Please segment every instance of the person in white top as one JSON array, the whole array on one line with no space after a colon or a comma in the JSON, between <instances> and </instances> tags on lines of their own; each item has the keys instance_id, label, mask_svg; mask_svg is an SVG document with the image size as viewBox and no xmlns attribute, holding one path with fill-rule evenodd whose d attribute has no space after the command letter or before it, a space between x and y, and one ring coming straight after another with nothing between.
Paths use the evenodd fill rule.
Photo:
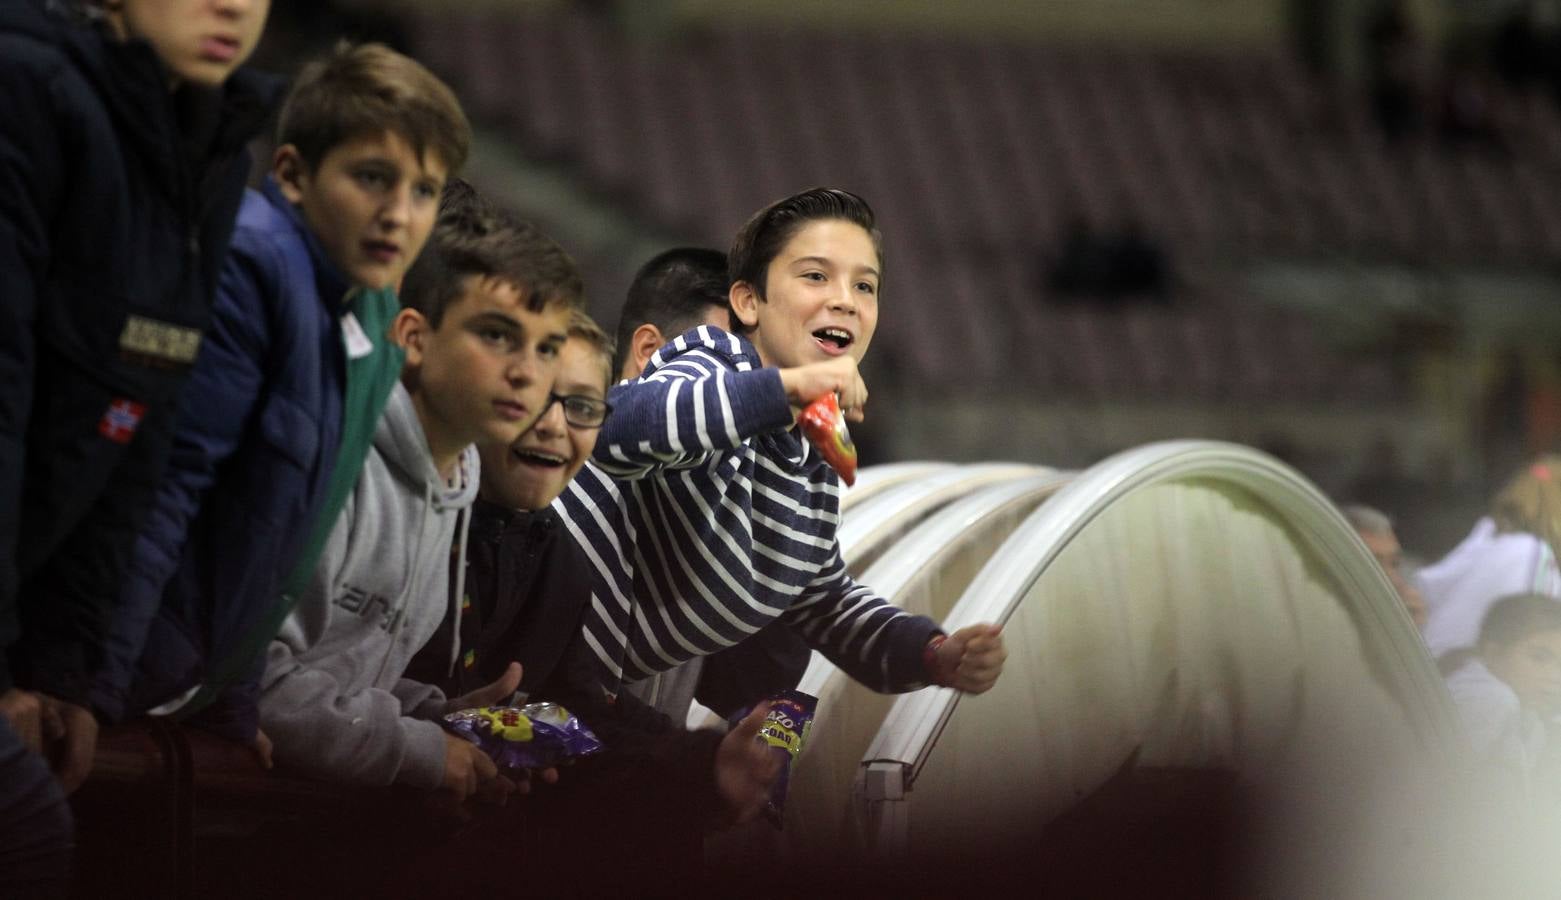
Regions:
<instances>
[{"instance_id":1,"label":"person in white top","mask_svg":"<svg viewBox=\"0 0 1561 900\"><path fill-rule=\"evenodd\" d=\"M1448 678L1448 686L1480 767L1532 798L1549 784L1553 794L1555 767L1549 759L1559 750L1550 734L1561 711L1561 599L1530 593L1499 598L1483 619L1478 646Z\"/></svg>"},{"instance_id":2,"label":"person in white top","mask_svg":"<svg viewBox=\"0 0 1561 900\"><path fill-rule=\"evenodd\" d=\"M1473 648L1483 616L1498 598L1516 593L1537 593L1561 598L1561 574L1554 549L1561 544L1561 454L1540 458L1515 476L1492 502L1489 515L1479 520L1468 537L1440 561L1420 571L1419 584L1429 614L1423 633L1433 655L1440 658L1451 652Z\"/></svg>"}]
</instances>

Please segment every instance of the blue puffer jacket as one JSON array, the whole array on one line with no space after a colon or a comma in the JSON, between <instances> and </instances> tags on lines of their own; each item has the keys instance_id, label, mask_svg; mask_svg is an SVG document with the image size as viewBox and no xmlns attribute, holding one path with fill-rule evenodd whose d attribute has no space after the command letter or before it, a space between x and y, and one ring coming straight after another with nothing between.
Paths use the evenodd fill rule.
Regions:
<instances>
[{"instance_id":1,"label":"blue puffer jacket","mask_svg":"<svg viewBox=\"0 0 1561 900\"><path fill-rule=\"evenodd\" d=\"M341 436L346 360L342 323L349 285L273 182L267 181L263 192L246 195L219 283L212 328L181 398L175 448L165 478L138 540L106 651L106 664L94 684L93 703L101 715L111 719L137 714L184 693L201 682L211 660L219 660L276 605L283 584L302 550L327 488ZM252 721L229 731L254 733ZM376 335L376 353L385 339Z\"/></svg>"}]
</instances>

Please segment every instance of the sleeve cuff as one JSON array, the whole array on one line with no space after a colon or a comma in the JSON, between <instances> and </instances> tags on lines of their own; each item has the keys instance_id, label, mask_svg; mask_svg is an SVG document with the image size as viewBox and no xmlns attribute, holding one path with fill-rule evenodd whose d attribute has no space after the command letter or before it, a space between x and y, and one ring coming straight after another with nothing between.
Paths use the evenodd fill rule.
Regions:
<instances>
[{"instance_id":1,"label":"sleeve cuff","mask_svg":"<svg viewBox=\"0 0 1561 900\"><path fill-rule=\"evenodd\" d=\"M446 747L443 728L434 722L403 718L400 724L405 744L405 754L401 768L394 781L419 789L434 790L443 785Z\"/></svg>"}]
</instances>

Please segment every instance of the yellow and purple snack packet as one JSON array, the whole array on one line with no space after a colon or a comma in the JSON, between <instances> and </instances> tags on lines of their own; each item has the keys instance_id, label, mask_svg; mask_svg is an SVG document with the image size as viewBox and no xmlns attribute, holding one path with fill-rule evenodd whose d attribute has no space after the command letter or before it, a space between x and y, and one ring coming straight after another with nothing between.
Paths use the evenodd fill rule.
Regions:
<instances>
[{"instance_id":1,"label":"yellow and purple snack packet","mask_svg":"<svg viewBox=\"0 0 1561 900\"><path fill-rule=\"evenodd\" d=\"M817 697L795 690L785 690L769 698L771 707L756 739L768 745L773 752L782 756L783 764L771 791L764 812L765 818L778 828L782 827L784 806L791 772L809 736L817 703ZM746 710L733 720L739 721L746 716Z\"/></svg>"},{"instance_id":2,"label":"yellow and purple snack packet","mask_svg":"<svg viewBox=\"0 0 1561 900\"><path fill-rule=\"evenodd\" d=\"M540 702L518 707L509 706L466 709L445 715L443 725L447 730L479 746L502 768L547 768L568 759L591 755L603 749L601 741L564 707L552 703Z\"/></svg>"},{"instance_id":3,"label":"yellow and purple snack packet","mask_svg":"<svg viewBox=\"0 0 1561 900\"><path fill-rule=\"evenodd\" d=\"M817 399L804 408L799 418L803 433L819 451L848 487L854 484L857 462L857 453L835 394L829 393Z\"/></svg>"}]
</instances>

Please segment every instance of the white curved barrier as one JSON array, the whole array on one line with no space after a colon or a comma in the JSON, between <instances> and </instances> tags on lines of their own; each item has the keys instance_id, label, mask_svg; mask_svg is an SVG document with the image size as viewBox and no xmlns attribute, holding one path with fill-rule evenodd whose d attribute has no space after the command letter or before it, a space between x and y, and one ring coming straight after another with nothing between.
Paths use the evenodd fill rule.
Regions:
<instances>
[{"instance_id":1,"label":"white curved barrier","mask_svg":"<svg viewBox=\"0 0 1561 900\"><path fill-rule=\"evenodd\" d=\"M841 510L843 514L882 491L896 484L953 468L954 464L946 462L926 461L911 461L875 465L863 468L858 471L855 484L843 490L841 498Z\"/></svg>"},{"instance_id":2,"label":"white curved barrier","mask_svg":"<svg viewBox=\"0 0 1561 900\"><path fill-rule=\"evenodd\" d=\"M1076 477L1015 530L972 581L944 623L950 631L979 620L1005 622L1011 655L1002 680L988 696L968 697L941 688L898 697L860 763L853 826L859 849L891 861L976 839L1026 835L1095 788L1132 757L1151 765L1227 767L1247 774L1297 767L1297 779L1319 781L1313 759L1394 758L1420 751L1451 761L1463 747L1441 681L1390 584L1333 506L1298 474L1263 454L1236 445L1182 440L1121 453Z\"/></svg>"},{"instance_id":3,"label":"white curved barrier","mask_svg":"<svg viewBox=\"0 0 1561 900\"><path fill-rule=\"evenodd\" d=\"M983 463L956 466L923 472L888 485L844 513L837 535L843 560L853 576L860 575L888 547L935 510L989 484L1004 482L1047 470L1031 465L1000 463Z\"/></svg>"},{"instance_id":4,"label":"white curved barrier","mask_svg":"<svg viewBox=\"0 0 1561 900\"><path fill-rule=\"evenodd\" d=\"M861 579L895 604L911 612L943 620L973 576L1005 538L1031 511L1068 481L1072 474L1044 471L1015 480L991 484L929 516L879 557ZM820 698L804 766L799 764L790 785L786 829L793 849L811 858L842 846L849 822L851 785L861 758L894 699L858 684L815 651L798 689Z\"/></svg>"}]
</instances>

